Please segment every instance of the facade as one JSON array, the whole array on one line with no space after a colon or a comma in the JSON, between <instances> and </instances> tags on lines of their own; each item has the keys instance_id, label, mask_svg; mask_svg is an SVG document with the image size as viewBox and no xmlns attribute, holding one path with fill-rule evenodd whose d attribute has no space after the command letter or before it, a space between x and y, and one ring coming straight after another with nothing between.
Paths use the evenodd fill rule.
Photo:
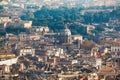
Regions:
<instances>
[{"instance_id":1,"label":"facade","mask_svg":"<svg viewBox=\"0 0 120 80\"><path fill-rule=\"evenodd\" d=\"M6 65L10 66L10 65L18 63L17 62L17 58L13 58L9 59L0 61L0 65Z\"/></svg>"},{"instance_id":2,"label":"facade","mask_svg":"<svg viewBox=\"0 0 120 80\"><path fill-rule=\"evenodd\" d=\"M25 55L30 54L34 56L35 54L35 49L34 49L30 47L25 47L25 48L20 50L20 54L18 55L22 56Z\"/></svg>"},{"instance_id":3,"label":"facade","mask_svg":"<svg viewBox=\"0 0 120 80\"><path fill-rule=\"evenodd\" d=\"M89 34L91 34L91 32L90 31L96 28L94 27L96 26L91 25L87 25L86 27L88 35Z\"/></svg>"},{"instance_id":4,"label":"facade","mask_svg":"<svg viewBox=\"0 0 120 80\"><path fill-rule=\"evenodd\" d=\"M63 58L55 57L53 60L53 65L66 66L73 64L72 63L72 61L70 60L65 59L67 58Z\"/></svg>"},{"instance_id":5,"label":"facade","mask_svg":"<svg viewBox=\"0 0 120 80\"><path fill-rule=\"evenodd\" d=\"M49 28L46 26L41 26L37 28L36 27L36 32L43 32L48 33L49 32Z\"/></svg>"},{"instance_id":6,"label":"facade","mask_svg":"<svg viewBox=\"0 0 120 80\"><path fill-rule=\"evenodd\" d=\"M120 70L120 56L118 52L117 54L116 54L112 56L113 58L113 63L114 63L116 68Z\"/></svg>"},{"instance_id":7,"label":"facade","mask_svg":"<svg viewBox=\"0 0 120 80\"><path fill-rule=\"evenodd\" d=\"M82 80L84 79L79 79L79 74L76 72L68 72L64 73L65 72L58 74L58 80ZM86 79L85 78L85 80L86 80Z\"/></svg>"},{"instance_id":8,"label":"facade","mask_svg":"<svg viewBox=\"0 0 120 80\"><path fill-rule=\"evenodd\" d=\"M116 58L114 61L115 63L115 67L120 70L120 58Z\"/></svg>"},{"instance_id":9,"label":"facade","mask_svg":"<svg viewBox=\"0 0 120 80\"><path fill-rule=\"evenodd\" d=\"M24 28L31 28L32 26L32 21L28 21L24 22Z\"/></svg>"},{"instance_id":10,"label":"facade","mask_svg":"<svg viewBox=\"0 0 120 80\"><path fill-rule=\"evenodd\" d=\"M18 40L18 36L13 34L6 34L6 38L12 41Z\"/></svg>"},{"instance_id":11,"label":"facade","mask_svg":"<svg viewBox=\"0 0 120 80\"><path fill-rule=\"evenodd\" d=\"M56 51L55 56L57 57L64 58L65 57L64 50L60 48Z\"/></svg>"},{"instance_id":12,"label":"facade","mask_svg":"<svg viewBox=\"0 0 120 80\"><path fill-rule=\"evenodd\" d=\"M99 48L98 47L94 47L91 51L91 56L92 56L96 57L98 53Z\"/></svg>"},{"instance_id":13,"label":"facade","mask_svg":"<svg viewBox=\"0 0 120 80\"><path fill-rule=\"evenodd\" d=\"M0 60L5 59L3 60L15 58L15 54L12 54L4 52L1 50L0 51Z\"/></svg>"},{"instance_id":14,"label":"facade","mask_svg":"<svg viewBox=\"0 0 120 80\"><path fill-rule=\"evenodd\" d=\"M30 34L29 37L30 40L39 40L40 39L40 35L36 34Z\"/></svg>"},{"instance_id":15,"label":"facade","mask_svg":"<svg viewBox=\"0 0 120 80\"><path fill-rule=\"evenodd\" d=\"M3 29L7 26L7 22L3 23L0 23L1 28L3 28Z\"/></svg>"},{"instance_id":16,"label":"facade","mask_svg":"<svg viewBox=\"0 0 120 80\"><path fill-rule=\"evenodd\" d=\"M11 22L12 20L8 17L0 17L0 23L2 23Z\"/></svg>"},{"instance_id":17,"label":"facade","mask_svg":"<svg viewBox=\"0 0 120 80\"><path fill-rule=\"evenodd\" d=\"M66 28L67 29L65 29L60 32L59 39L60 44L71 44L72 43L71 36L71 31L70 30Z\"/></svg>"},{"instance_id":18,"label":"facade","mask_svg":"<svg viewBox=\"0 0 120 80\"><path fill-rule=\"evenodd\" d=\"M25 65L22 63L20 65L20 69L21 71L26 69Z\"/></svg>"},{"instance_id":19,"label":"facade","mask_svg":"<svg viewBox=\"0 0 120 80\"><path fill-rule=\"evenodd\" d=\"M6 65L0 65L0 74L7 73L11 72L10 71L10 67Z\"/></svg>"},{"instance_id":20,"label":"facade","mask_svg":"<svg viewBox=\"0 0 120 80\"><path fill-rule=\"evenodd\" d=\"M91 73L88 77L88 80L99 80L99 76L95 73Z\"/></svg>"},{"instance_id":21,"label":"facade","mask_svg":"<svg viewBox=\"0 0 120 80\"><path fill-rule=\"evenodd\" d=\"M102 67L102 59L98 58L96 60L96 68L99 69Z\"/></svg>"},{"instance_id":22,"label":"facade","mask_svg":"<svg viewBox=\"0 0 120 80\"><path fill-rule=\"evenodd\" d=\"M72 35L72 40L75 41L79 40L80 42L81 44L83 40L83 36L79 35Z\"/></svg>"},{"instance_id":23,"label":"facade","mask_svg":"<svg viewBox=\"0 0 120 80\"><path fill-rule=\"evenodd\" d=\"M111 52L120 52L120 46L112 46L111 48Z\"/></svg>"},{"instance_id":24,"label":"facade","mask_svg":"<svg viewBox=\"0 0 120 80\"><path fill-rule=\"evenodd\" d=\"M26 33L20 33L19 36L20 41L26 41L28 36Z\"/></svg>"},{"instance_id":25,"label":"facade","mask_svg":"<svg viewBox=\"0 0 120 80\"><path fill-rule=\"evenodd\" d=\"M1 0L0 3L0 5L7 5L8 4L8 0Z\"/></svg>"},{"instance_id":26,"label":"facade","mask_svg":"<svg viewBox=\"0 0 120 80\"><path fill-rule=\"evenodd\" d=\"M17 63L17 59L18 60L14 54L6 53L4 51L0 51L0 74L7 73L11 72L10 71L10 66Z\"/></svg>"}]
</instances>

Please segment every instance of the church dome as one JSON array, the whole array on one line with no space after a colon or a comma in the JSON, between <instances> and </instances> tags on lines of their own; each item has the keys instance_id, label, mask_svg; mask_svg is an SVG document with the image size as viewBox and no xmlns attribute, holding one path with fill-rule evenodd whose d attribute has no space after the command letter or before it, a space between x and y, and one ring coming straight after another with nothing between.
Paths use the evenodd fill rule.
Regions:
<instances>
[{"instance_id":1,"label":"church dome","mask_svg":"<svg viewBox=\"0 0 120 80\"><path fill-rule=\"evenodd\" d=\"M69 29L65 29L61 31L61 35L71 35L71 31Z\"/></svg>"}]
</instances>

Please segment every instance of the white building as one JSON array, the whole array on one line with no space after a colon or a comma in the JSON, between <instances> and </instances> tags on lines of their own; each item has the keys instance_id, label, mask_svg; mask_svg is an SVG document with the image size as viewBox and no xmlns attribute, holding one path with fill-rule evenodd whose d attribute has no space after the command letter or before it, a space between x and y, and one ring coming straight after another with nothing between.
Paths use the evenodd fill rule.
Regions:
<instances>
[{"instance_id":1,"label":"white building","mask_svg":"<svg viewBox=\"0 0 120 80\"><path fill-rule=\"evenodd\" d=\"M36 27L36 32L43 32L48 33L50 31L48 27L46 26L41 26L37 28Z\"/></svg>"},{"instance_id":2,"label":"white building","mask_svg":"<svg viewBox=\"0 0 120 80\"><path fill-rule=\"evenodd\" d=\"M112 46L111 48L111 52L120 52L120 46Z\"/></svg>"},{"instance_id":3,"label":"white building","mask_svg":"<svg viewBox=\"0 0 120 80\"><path fill-rule=\"evenodd\" d=\"M67 25L65 25L65 29L64 29L60 31L59 40L60 44L71 44L72 42L71 33L70 29L67 28Z\"/></svg>"},{"instance_id":4,"label":"white building","mask_svg":"<svg viewBox=\"0 0 120 80\"><path fill-rule=\"evenodd\" d=\"M6 65L10 66L10 65L18 63L17 62L17 58L13 58L9 59L0 61L0 65Z\"/></svg>"},{"instance_id":5,"label":"white building","mask_svg":"<svg viewBox=\"0 0 120 80\"><path fill-rule=\"evenodd\" d=\"M95 65L97 69L101 69L102 65L102 59L98 58L97 60L96 58L96 65Z\"/></svg>"},{"instance_id":6,"label":"white building","mask_svg":"<svg viewBox=\"0 0 120 80\"><path fill-rule=\"evenodd\" d=\"M78 62L78 60L72 60L72 64L77 64Z\"/></svg>"},{"instance_id":7,"label":"white building","mask_svg":"<svg viewBox=\"0 0 120 80\"><path fill-rule=\"evenodd\" d=\"M60 48L56 51L55 56L57 57L64 58L65 57L64 50Z\"/></svg>"},{"instance_id":8,"label":"white building","mask_svg":"<svg viewBox=\"0 0 120 80\"><path fill-rule=\"evenodd\" d=\"M0 23L5 23L13 21L8 17L0 17Z\"/></svg>"},{"instance_id":9,"label":"white building","mask_svg":"<svg viewBox=\"0 0 120 80\"><path fill-rule=\"evenodd\" d=\"M19 55L21 56L25 55L30 54L33 56L35 55L35 49L34 49L30 47L25 47L25 48L20 50L20 54Z\"/></svg>"},{"instance_id":10,"label":"white building","mask_svg":"<svg viewBox=\"0 0 120 80\"><path fill-rule=\"evenodd\" d=\"M83 36L79 35L72 35L72 40L74 41L79 40L82 44L83 38Z\"/></svg>"},{"instance_id":11,"label":"white building","mask_svg":"<svg viewBox=\"0 0 120 80\"><path fill-rule=\"evenodd\" d=\"M10 67L12 64L16 64L17 62L17 58L10 58L12 59L7 59L0 61L0 69L1 67L0 74L2 72L6 73L10 73Z\"/></svg>"}]
</instances>

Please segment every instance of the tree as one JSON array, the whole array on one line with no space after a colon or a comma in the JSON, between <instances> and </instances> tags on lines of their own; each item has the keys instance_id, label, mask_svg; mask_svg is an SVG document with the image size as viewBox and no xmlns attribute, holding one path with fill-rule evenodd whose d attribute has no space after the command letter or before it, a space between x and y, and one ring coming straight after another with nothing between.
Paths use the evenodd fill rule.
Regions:
<instances>
[{"instance_id":1,"label":"tree","mask_svg":"<svg viewBox=\"0 0 120 80\"><path fill-rule=\"evenodd\" d=\"M8 33L10 33L17 34L17 35L22 32L29 32L29 30L23 27L16 27L8 26L10 27L6 27L5 31Z\"/></svg>"},{"instance_id":2,"label":"tree","mask_svg":"<svg viewBox=\"0 0 120 80\"><path fill-rule=\"evenodd\" d=\"M20 65L18 64L13 64L12 66L11 73L14 74L18 73L19 71Z\"/></svg>"},{"instance_id":3,"label":"tree","mask_svg":"<svg viewBox=\"0 0 120 80\"><path fill-rule=\"evenodd\" d=\"M90 50L96 45L95 42L87 40L86 40L82 43L81 48L86 50Z\"/></svg>"},{"instance_id":4,"label":"tree","mask_svg":"<svg viewBox=\"0 0 120 80\"><path fill-rule=\"evenodd\" d=\"M1 6L0 4L0 10L4 9L3 8L2 4Z\"/></svg>"}]
</instances>

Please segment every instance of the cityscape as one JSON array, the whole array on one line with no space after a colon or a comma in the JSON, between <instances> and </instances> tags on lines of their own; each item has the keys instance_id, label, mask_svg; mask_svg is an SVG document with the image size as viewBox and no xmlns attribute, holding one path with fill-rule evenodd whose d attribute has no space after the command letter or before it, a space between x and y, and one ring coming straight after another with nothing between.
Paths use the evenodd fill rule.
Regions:
<instances>
[{"instance_id":1,"label":"cityscape","mask_svg":"<svg viewBox=\"0 0 120 80\"><path fill-rule=\"evenodd\" d=\"M120 80L120 0L0 0L0 80Z\"/></svg>"}]
</instances>

